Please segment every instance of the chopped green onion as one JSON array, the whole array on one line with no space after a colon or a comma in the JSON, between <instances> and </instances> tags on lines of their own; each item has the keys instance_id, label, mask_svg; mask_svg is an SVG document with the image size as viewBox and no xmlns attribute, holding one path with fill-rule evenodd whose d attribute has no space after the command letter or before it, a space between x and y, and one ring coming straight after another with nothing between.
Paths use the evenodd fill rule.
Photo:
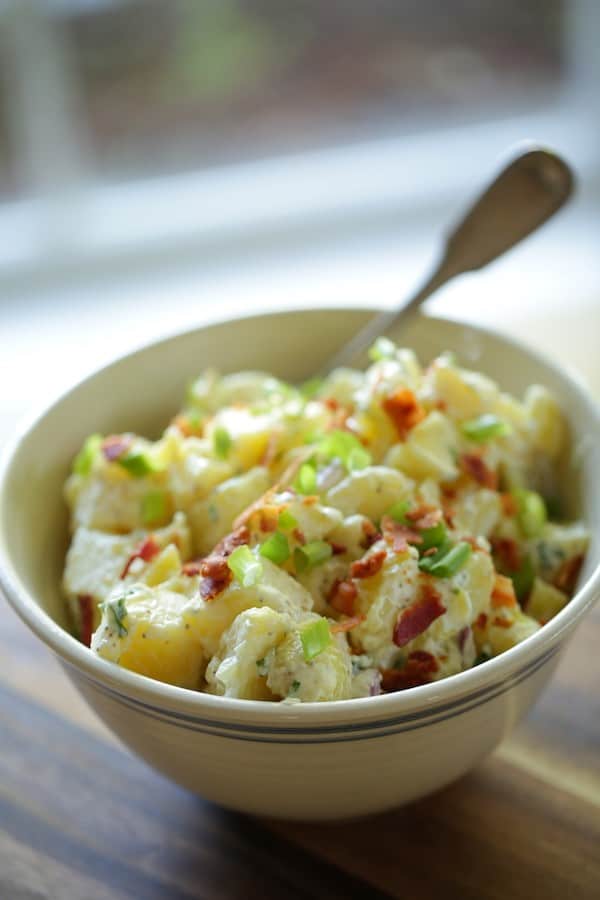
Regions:
<instances>
[{"instance_id":1,"label":"chopped green onion","mask_svg":"<svg viewBox=\"0 0 600 900\"><path fill-rule=\"evenodd\" d=\"M187 410L184 414L191 429L194 430L199 430L203 423L204 417L196 410Z\"/></svg>"},{"instance_id":2,"label":"chopped green onion","mask_svg":"<svg viewBox=\"0 0 600 900\"><path fill-rule=\"evenodd\" d=\"M166 511L166 496L164 492L160 491L152 491L143 496L141 503L141 512L142 520L145 525L151 525L164 518Z\"/></svg>"},{"instance_id":3,"label":"chopped green onion","mask_svg":"<svg viewBox=\"0 0 600 900\"><path fill-rule=\"evenodd\" d=\"M334 430L326 435L319 443L316 451L327 460L337 458L350 471L361 469L371 464L373 459L355 435L341 430Z\"/></svg>"},{"instance_id":4,"label":"chopped green onion","mask_svg":"<svg viewBox=\"0 0 600 900\"><path fill-rule=\"evenodd\" d=\"M256 660L256 664L257 672L259 676L266 676L268 673L268 668L265 657Z\"/></svg>"},{"instance_id":5,"label":"chopped green onion","mask_svg":"<svg viewBox=\"0 0 600 900\"><path fill-rule=\"evenodd\" d=\"M301 686L301 682L297 680L294 680L291 686L290 691L288 695L289 696L298 692Z\"/></svg>"},{"instance_id":6,"label":"chopped green onion","mask_svg":"<svg viewBox=\"0 0 600 900\"><path fill-rule=\"evenodd\" d=\"M75 458L73 464L73 470L77 475L87 476L91 471L94 461L100 450L102 442L102 436L98 434L93 434L87 437L81 449Z\"/></svg>"},{"instance_id":7,"label":"chopped green onion","mask_svg":"<svg viewBox=\"0 0 600 900\"><path fill-rule=\"evenodd\" d=\"M225 459L228 455L232 445L232 440L228 431L222 425L215 428L213 435L213 445L215 453L220 459Z\"/></svg>"},{"instance_id":8,"label":"chopped green onion","mask_svg":"<svg viewBox=\"0 0 600 900\"><path fill-rule=\"evenodd\" d=\"M545 504L543 498L536 492L520 488L513 490L513 495L516 499L518 504L517 520L522 531L525 537L531 538L539 536L547 520L547 513Z\"/></svg>"},{"instance_id":9,"label":"chopped green onion","mask_svg":"<svg viewBox=\"0 0 600 900\"><path fill-rule=\"evenodd\" d=\"M473 663L473 667L477 666L491 659L490 655L482 651L475 659Z\"/></svg>"},{"instance_id":10,"label":"chopped green onion","mask_svg":"<svg viewBox=\"0 0 600 900\"><path fill-rule=\"evenodd\" d=\"M297 527L298 523L294 516L290 513L288 509L284 509L279 515L278 523L278 527L283 530L290 530Z\"/></svg>"},{"instance_id":11,"label":"chopped green onion","mask_svg":"<svg viewBox=\"0 0 600 900\"><path fill-rule=\"evenodd\" d=\"M124 622L127 615L127 610L125 604L125 598L122 596L117 600L107 603L106 607L112 615L119 637L122 637L128 634L128 630L125 625Z\"/></svg>"},{"instance_id":12,"label":"chopped green onion","mask_svg":"<svg viewBox=\"0 0 600 900\"><path fill-rule=\"evenodd\" d=\"M283 533L276 531L265 540L260 547L260 554L274 563L279 565L286 561L290 556L290 550L288 541L286 537Z\"/></svg>"},{"instance_id":13,"label":"chopped green onion","mask_svg":"<svg viewBox=\"0 0 600 900\"><path fill-rule=\"evenodd\" d=\"M510 425L493 414L483 414L475 418L464 422L459 426L464 436L471 441L481 443L498 437L502 437L510 434L512 430Z\"/></svg>"},{"instance_id":14,"label":"chopped green onion","mask_svg":"<svg viewBox=\"0 0 600 900\"><path fill-rule=\"evenodd\" d=\"M308 463L304 463L300 468L294 483L296 489L300 494L309 495L316 493L317 487L317 479L315 467Z\"/></svg>"},{"instance_id":15,"label":"chopped green onion","mask_svg":"<svg viewBox=\"0 0 600 900\"><path fill-rule=\"evenodd\" d=\"M259 559L255 556L247 545L243 545L236 548L227 559L227 565L239 583L244 587L250 587L255 585L259 582L262 575L262 565Z\"/></svg>"},{"instance_id":16,"label":"chopped green onion","mask_svg":"<svg viewBox=\"0 0 600 900\"><path fill-rule=\"evenodd\" d=\"M419 551L422 553L434 547L438 548L444 545L448 539L448 534L444 523L441 521L434 526L421 531L422 542L419 546Z\"/></svg>"},{"instance_id":17,"label":"chopped green onion","mask_svg":"<svg viewBox=\"0 0 600 900\"><path fill-rule=\"evenodd\" d=\"M396 352L396 347L394 343L386 337L379 336L369 350L368 353L370 359L375 362L387 359L392 359Z\"/></svg>"},{"instance_id":18,"label":"chopped green onion","mask_svg":"<svg viewBox=\"0 0 600 900\"><path fill-rule=\"evenodd\" d=\"M332 640L329 624L325 618L321 617L319 619L311 622L300 629L300 638L303 650L304 659L308 662L313 659L329 646Z\"/></svg>"},{"instance_id":19,"label":"chopped green onion","mask_svg":"<svg viewBox=\"0 0 600 900\"><path fill-rule=\"evenodd\" d=\"M147 453L141 452L130 452L120 457L115 461L131 475L137 479L156 472L161 471L162 467L155 462Z\"/></svg>"},{"instance_id":20,"label":"chopped green onion","mask_svg":"<svg viewBox=\"0 0 600 900\"><path fill-rule=\"evenodd\" d=\"M387 515L391 517L396 522L399 524L408 524L408 520L406 518L406 514L411 506L410 501L398 501L392 505L387 512Z\"/></svg>"},{"instance_id":21,"label":"chopped green onion","mask_svg":"<svg viewBox=\"0 0 600 900\"><path fill-rule=\"evenodd\" d=\"M454 576L466 563L472 553L472 549L469 543L463 541L446 550L441 556L439 552L434 556L422 558L419 563L419 568L435 577L444 578L448 578Z\"/></svg>"},{"instance_id":22,"label":"chopped green onion","mask_svg":"<svg viewBox=\"0 0 600 900\"><path fill-rule=\"evenodd\" d=\"M309 379L300 385L299 390L302 396L306 399L312 399L319 392L324 382L322 378L316 377Z\"/></svg>"},{"instance_id":23,"label":"chopped green onion","mask_svg":"<svg viewBox=\"0 0 600 900\"><path fill-rule=\"evenodd\" d=\"M317 540L317 541L310 542L301 547L296 548L294 552L294 560L296 571L300 573L313 568L324 563L331 557L333 552L330 544L324 541Z\"/></svg>"},{"instance_id":24,"label":"chopped green onion","mask_svg":"<svg viewBox=\"0 0 600 900\"><path fill-rule=\"evenodd\" d=\"M534 565L531 557L528 553L524 557L518 570L509 574L511 578L517 599L522 602L527 598L533 586L536 574Z\"/></svg>"}]
</instances>

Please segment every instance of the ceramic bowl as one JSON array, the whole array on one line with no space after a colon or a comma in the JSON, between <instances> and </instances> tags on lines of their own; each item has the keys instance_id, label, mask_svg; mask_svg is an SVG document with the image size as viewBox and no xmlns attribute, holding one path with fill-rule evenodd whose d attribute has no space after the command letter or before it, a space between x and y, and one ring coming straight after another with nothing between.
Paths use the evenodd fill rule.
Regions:
<instances>
[{"instance_id":1,"label":"ceramic bowl","mask_svg":"<svg viewBox=\"0 0 600 900\"><path fill-rule=\"evenodd\" d=\"M67 516L61 489L73 457L86 434L129 429L156 437L178 406L186 383L208 364L226 371L260 367L293 381L307 378L338 346L367 321L372 309L312 309L238 319L191 331L147 346L86 378L35 417L6 450L1 472L0 539L1 584L9 601L26 624L57 656L70 679L100 718L132 750L166 776L210 800L241 811L281 818L310 820L352 817L385 810L421 797L460 777L497 746L533 703L558 664L562 649L600 593L600 415L584 387L561 369L520 344L498 334L431 317L418 318L401 337L426 360L446 348L456 351L461 359L497 379L506 390L520 394L529 383L544 383L557 395L568 415L575 452L565 480L573 510L585 518L594 536L576 596L550 623L518 646L479 667L432 684L389 695L320 704L290 705L221 698L166 685L124 670L95 656L69 633L59 586L67 540Z\"/></svg>"}]
</instances>

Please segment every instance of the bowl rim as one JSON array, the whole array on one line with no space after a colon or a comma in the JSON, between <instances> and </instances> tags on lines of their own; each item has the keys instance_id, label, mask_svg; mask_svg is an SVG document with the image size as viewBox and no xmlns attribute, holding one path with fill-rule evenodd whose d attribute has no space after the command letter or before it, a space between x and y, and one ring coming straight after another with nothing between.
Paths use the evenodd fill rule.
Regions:
<instances>
[{"instance_id":1,"label":"bowl rim","mask_svg":"<svg viewBox=\"0 0 600 900\"><path fill-rule=\"evenodd\" d=\"M519 644L479 666L431 683L398 692L363 698L310 703L257 701L217 696L167 684L122 668L93 654L72 635L55 622L36 601L16 574L3 539L4 517L0 515L0 587L13 609L26 625L68 666L106 693L149 712L170 712L187 721L223 726L227 722L255 731L263 729L293 733L311 732L311 725L320 732L329 725L334 730L362 722L377 726L432 716L491 698L526 677L558 650L562 638L593 605L600 595L600 562L566 606L550 622ZM0 512L3 485L17 459L21 445L31 430L65 400L107 370L135 357L198 333L242 320L264 320L300 314L360 313L372 316L381 309L375 306L338 306L316 307L300 305L279 310L216 318L191 328L185 328L116 356L78 379L76 383L47 399L32 413L24 417L4 446L0 459ZM527 345L524 341L490 327L472 324L460 319L425 313L421 318L455 328L467 329L484 339L507 344L549 370L582 400L595 430L600 434L600 408L583 379L571 370L558 366L543 353Z\"/></svg>"}]
</instances>

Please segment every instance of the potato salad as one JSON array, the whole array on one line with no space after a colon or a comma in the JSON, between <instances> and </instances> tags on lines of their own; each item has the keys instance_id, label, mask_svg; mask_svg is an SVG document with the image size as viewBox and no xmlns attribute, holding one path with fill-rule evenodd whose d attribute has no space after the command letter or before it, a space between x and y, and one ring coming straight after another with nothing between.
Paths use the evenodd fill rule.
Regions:
<instances>
[{"instance_id":1,"label":"potato salad","mask_svg":"<svg viewBox=\"0 0 600 900\"><path fill-rule=\"evenodd\" d=\"M417 687L476 666L525 640L561 610L573 592L589 538L583 525L561 516L557 464L567 448L566 422L554 397L542 386L531 386L519 401L483 374L465 368L448 352L423 368L414 353L380 337L370 352L372 363L365 372L342 368L298 388L260 371L229 374L207 371L190 385L181 410L156 442L132 433L89 436L76 457L65 488L72 530L62 584L75 631L91 652L122 667L169 684L227 697L296 703L357 698Z\"/></svg>"}]
</instances>

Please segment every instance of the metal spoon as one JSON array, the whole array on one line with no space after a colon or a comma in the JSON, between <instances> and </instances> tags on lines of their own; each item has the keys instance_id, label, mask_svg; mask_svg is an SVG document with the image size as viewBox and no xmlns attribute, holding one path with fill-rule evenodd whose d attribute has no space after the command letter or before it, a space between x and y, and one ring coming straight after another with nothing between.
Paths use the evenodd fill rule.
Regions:
<instances>
[{"instance_id":1,"label":"metal spoon","mask_svg":"<svg viewBox=\"0 0 600 900\"><path fill-rule=\"evenodd\" d=\"M424 285L398 308L378 314L331 359L321 373L323 375L335 368L352 363L359 354L367 349L377 337L411 314L440 287L457 275L479 269L498 257L534 231L562 207L572 193L575 180L570 166L554 152L536 147L517 156L497 177L481 195L448 237L441 260Z\"/></svg>"}]
</instances>

